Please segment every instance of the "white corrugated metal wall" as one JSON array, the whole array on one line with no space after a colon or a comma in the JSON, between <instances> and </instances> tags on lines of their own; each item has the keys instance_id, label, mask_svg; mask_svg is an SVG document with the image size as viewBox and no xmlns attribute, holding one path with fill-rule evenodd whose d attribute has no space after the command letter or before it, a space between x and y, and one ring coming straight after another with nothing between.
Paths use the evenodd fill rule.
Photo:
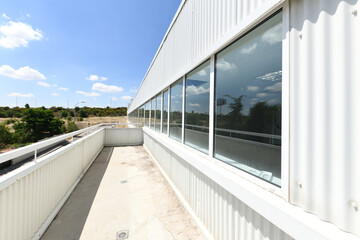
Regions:
<instances>
[{"instance_id":1,"label":"white corrugated metal wall","mask_svg":"<svg viewBox=\"0 0 360 240\"><path fill-rule=\"evenodd\" d=\"M206 227L214 239L229 240L243 240L247 239L258 240L287 240L292 238L229 192L191 165L152 138L145 133L144 136L144 144L173 183L192 210Z\"/></svg>"},{"instance_id":2,"label":"white corrugated metal wall","mask_svg":"<svg viewBox=\"0 0 360 240\"><path fill-rule=\"evenodd\" d=\"M251 14L266 5L272 6L284 0L186 0L180 13L178 16L161 47L141 85L128 110L129 113L169 85L174 82L184 74L189 71L212 54L212 48L217 45L238 26L244 22Z\"/></svg>"},{"instance_id":3,"label":"white corrugated metal wall","mask_svg":"<svg viewBox=\"0 0 360 240\"><path fill-rule=\"evenodd\" d=\"M360 135L360 110L359 106L360 98L360 15L360 3L356 0L348 0L344 1L336 0L293 0L290 5L291 43L290 58L291 90L291 119L290 123L291 155L290 191L291 195L291 202L302 207L307 211L317 214L320 218L337 224L340 228L360 235L360 212L353 207L360 201L360 149L358 140Z\"/></svg>"},{"instance_id":4,"label":"white corrugated metal wall","mask_svg":"<svg viewBox=\"0 0 360 240\"><path fill-rule=\"evenodd\" d=\"M360 155L360 149L357 145L357 138L360 132L360 115L357 104L360 99L360 67L357 66L360 54L360 8L358 0L290 0L290 7L290 175L290 202L301 207L327 221L334 223L342 229L360 235L360 217L359 213L360 203L360 163L357 159ZM190 70L207 57L213 54L224 38L228 38L239 25L243 24L252 13L265 6L269 7L281 1L222 0L187 0L179 14L130 107L129 112L142 104Z\"/></svg>"}]
</instances>

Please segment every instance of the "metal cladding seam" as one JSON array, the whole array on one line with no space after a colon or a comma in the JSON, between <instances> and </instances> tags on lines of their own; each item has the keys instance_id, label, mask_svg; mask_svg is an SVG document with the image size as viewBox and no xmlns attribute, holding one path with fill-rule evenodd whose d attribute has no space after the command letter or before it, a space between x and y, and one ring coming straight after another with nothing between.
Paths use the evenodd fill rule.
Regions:
<instances>
[{"instance_id":1,"label":"metal cladding seam","mask_svg":"<svg viewBox=\"0 0 360 240\"><path fill-rule=\"evenodd\" d=\"M360 52L359 44L360 40L360 17L354 12L360 10L360 3L356 0L339 1L317 0L308 1L292 0L290 4L290 67L290 83L291 87L290 102L290 155L291 160L290 181L290 201L307 211L318 215L321 219L334 223L342 229L360 236L360 213L351 205L352 201L359 203L360 199L359 177L360 167L359 157L360 151L358 144L360 114L358 104L360 100L360 72L358 67Z\"/></svg>"}]
</instances>

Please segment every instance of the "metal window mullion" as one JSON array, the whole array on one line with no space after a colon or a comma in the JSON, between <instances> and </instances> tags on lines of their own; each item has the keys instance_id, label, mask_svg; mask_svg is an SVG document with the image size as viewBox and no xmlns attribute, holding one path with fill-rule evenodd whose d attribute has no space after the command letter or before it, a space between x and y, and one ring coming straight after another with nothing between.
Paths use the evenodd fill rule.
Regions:
<instances>
[{"instance_id":1,"label":"metal window mullion","mask_svg":"<svg viewBox=\"0 0 360 240\"><path fill-rule=\"evenodd\" d=\"M290 197L290 193L289 189L290 183L290 90L291 92L290 83L290 23L290 11L289 4L286 0L283 7L283 20L282 24L283 28L282 37L282 98L282 110L281 114L282 118L281 141L281 189L285 199L289 201Z\"/></svg>"},{"instance_id":2,"label":"metal window mullion","mask_svg":"<svg viewBox=\"0 0 360 240\"><path fill-rule=\"evenodd\" d=\"M163 107L164 103L163 105L164 101L164 92L161 92L161 103L160 114L161 112L160 121L160 133L162 133L163 127L163 109L164 111Z\"/></svg>"},{"instance_id":3,"label":"metal window mullion","mask_svg":"<svg viewBox=\"0 0 360 240\"><path fill-rule=\"evenodd\" d=\"M167 121L167 136L171 135L170 134L170 96L171 98L170 93L170 85L168 88L168 107L167 112L168 116Z\"/></svg>"},{"instance_id":4,"label":"metal window mullion","mask_svg":"<svg viewBox=\"0 0 360 240\"><path fill-rule=\"evenodd\" d=\"M186 77L184 75L183 79L183 83L182 96L183 96L182 101L182 143L184 143L185 131L185 81Z\"/></svg>"},{"instance_id":5,"label":"metal window mullion","mask_svg":"<svg viewBox=\"0 0 360 240\"><path fill-rule=\"evenodd\" d=\"M152 101L150 98L149 103L149 124L148 122L149 126L148 126L150 130L151 128L151 115L152 105Z\"/></svg>"},{"instance_id":6,"label":"metal window mullion","mask_svg":"<svg viewBox=\"0 0 360 240\"><path fill-rule=\"evenodd\" d=\"M215 55L212 55L210 59L210 90L209 109L209 156L212 157L213 157L214 151L214 113L215 93Z\"/></svg>"}]
</instances>

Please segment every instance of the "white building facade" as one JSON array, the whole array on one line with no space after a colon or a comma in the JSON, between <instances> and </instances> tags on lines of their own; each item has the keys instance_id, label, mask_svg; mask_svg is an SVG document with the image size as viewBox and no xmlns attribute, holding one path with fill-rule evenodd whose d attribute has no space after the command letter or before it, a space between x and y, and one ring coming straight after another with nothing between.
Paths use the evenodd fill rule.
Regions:
<instances>
[{"instance_id":1,"label":"white building facade","mask_svg":"<svg viewBox=\"0 0 360 240\"><path fill-rule=\"evenodd\" d=\"M360 87L360 3L355 0L185 0L181 4L152 62L141 85L128 110L129 121L144 124L144 144L184 204L211 239L360 239L360 148L357 140L360 135L360 112L358 107Z\"/></svg>"}]
</instances>

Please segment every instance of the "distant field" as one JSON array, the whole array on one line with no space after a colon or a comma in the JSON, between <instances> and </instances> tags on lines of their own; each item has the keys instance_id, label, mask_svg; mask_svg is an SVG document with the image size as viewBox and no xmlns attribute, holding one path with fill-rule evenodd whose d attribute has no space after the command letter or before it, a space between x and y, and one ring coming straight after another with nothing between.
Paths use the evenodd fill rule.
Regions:
<instances>
[{"instance_id":1,"label":"distant field","mask_svg":"<svg viewBox=\"0 0 360 240\"><path fill-rule=\"evenodd\" d=\"M76 122L77 126L81 129L86 128L86 127L96 125L102 123L127 123L127 116L118 116L114 117L94 117L84 118L82 122L78 121ZM127 128L127 125L120 126L120 125L117 127L123 127Z\"/></svg>"},{"instance_id":2,"label":"distant field","mask_svg":"<svg viewBox=\"0 0 360 240\"><path fill-rule=\"evenodd\" d=\"M120 116L112 117L106 116L108 117L95 117L83 118L83 121L76 121L76 125L81 129L86 128L86 127L96 125L102 123L127 123L127 116ZM22 120L19 118L0 118L0 123L4 122L11 119L20 120ZM67 121L66 119L62 119L65 123L65 125L67 125ZM117 127L127 127L127 125L121 126L120 125Z\"/></svg>"}]
</instances>

